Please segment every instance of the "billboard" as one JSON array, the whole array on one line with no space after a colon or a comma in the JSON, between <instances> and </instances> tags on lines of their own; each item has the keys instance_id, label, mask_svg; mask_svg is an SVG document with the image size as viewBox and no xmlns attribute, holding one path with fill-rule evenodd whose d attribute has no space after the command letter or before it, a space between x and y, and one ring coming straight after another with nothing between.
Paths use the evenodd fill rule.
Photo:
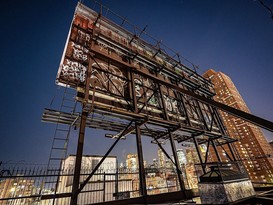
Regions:
<instances>
[{"instance_id":1,"label":"billboard","mask_svg":"<svg viewBox=\"0 0 273 205\"><path fill-rule=\"evenodd\" d=\"M212 85L206 80L195 72L169 56L165 51L142 40L139 37L85 6L79 3L76 8L57 76L56 80L57 84L77 89L78 93L77 100L82 101L86 98L87 93L86 88L89 89L88 100L95 105L95 109L102 109L111 112L121 112L126 115L137 114L143 116L148 116L154 119L165 120L199 128L203 130L210 125L213 131L219 132L216 122L211 113L209 106L199 102L165 85L160 84L160 79L185 89L207 97L213 97Z\"/></svg>"}]
</instances>

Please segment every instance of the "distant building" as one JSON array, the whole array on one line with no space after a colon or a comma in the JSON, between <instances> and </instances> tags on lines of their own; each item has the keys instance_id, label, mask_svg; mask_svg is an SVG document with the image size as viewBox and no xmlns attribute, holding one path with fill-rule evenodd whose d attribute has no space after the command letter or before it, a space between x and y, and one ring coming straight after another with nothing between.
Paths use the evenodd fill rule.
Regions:
<instances>
[{"instance_id":1,"label":"distant building","mask_svg":"<svg viewBox=\"0 0 273 205\"><path fill-rule=\"evenodd\" d=\"M166 168L169 169L174 169L175 167L171 160L167 158L165 162ZM173 157L172 158L173 160Z\"/></svg>"},{"instance_id":2,"label":"distant building","mask_svg":"<svg viewBox=\"0 0 273 205\"><path fill-rule=\"evenodd\" d=\"M2 180L0 180L0 199L22 197L31 195L36 194L38 194L37 189L34 185L34 180L28 179L19 176L15 178L10 178ZM16 199L12 200L12 204L16 205L23 204L30 204L34 203L35 198L22 198L20 199ZM4 201L0 201L0 205L6 205L11 204L10 201L6 200Z\"/></svg>"},{"instance_id":3,"label":"distant building","mask_svg":"<svg viewBox=\"0 0 273 205\"><path fill-rule=\"evenodd\" d=\"M108 156L101 165L98 170L87 183L83 190L83 193L79 195L77 204L88 204L102 202L106 200L109 201L114 200L119 195L116 193L126 192L130 195L131 190L132 192L133 183L131 179L118 179L118 175L116 174L117 168L117 160L116 156ZM72 188L73 180L73 176L76 156L70 154L62 163L62 171L57 188L57 193L62 193L71 192ZM81 174L80 181L82 183L97 165L104 156L92 155L84 155L82 158ZM63 198L61 199L56 199L58 204L69 204L69 198ZM117 182L118 180L118 186Z\"/></svg>"},{"instance_id":4,"label":"distant building","mask_svg":"<svg viewBox=\"0 0 273 205\"><path fill-rule=\"evenodd\" d=\"M166 158L164 152L163 153L162 149L158 148L158 158L159 168L162 168L166 167Z\"/></svg>"},{"instance_id":5,"label":"distant building","mask_svg":"<svg viewBox=\"0 0 273 205\"><path fill-rule=\"evenodd\" d=\"M178 160L182 166L182 164L187 164L187 158L186 160L185 150L183 149L177 149L177 154Z\"/></svg>"},{"instance_id":6,"label":"distant building","mask_svg":"<svg viewBox=\"0 0 273 205\"><path fill-rule=\"evenodd\" d=\"M272 155L273 151L271 146L270 146L260 128L241 119L234 117L229 114L224 112L220 112L227 130L230 137L240 140L234 144L237 150L239 155L243 162L245 167L249 174L252 181L263 182L273 182L273 164ZM217 72L211 69L206 72L203 76L211 80L214 85L216 95L214 99L217 101L245 112L250 113L249 109L238 91L232 81L228 76L221 72ZM223 150L219 148L219 152L222 159L226 159L227 157Z\"/></svg>"},{"instance_id":7,"label":"distant building","mask_svg":"<svg viewBox=\"0 0 273 205\"><path fill-rule=\"evenodd\" d=\"M137 170L138 168L138 158L137 154L128 154L127 157L126 161L126 165L128 169Z\"/></svg>"},{"instance_id":8,"label":"distant building","mask_svg":"<svg viewBox=\"0 0 273 205\"><path fill-rule=\"evenodd\" d=\"M146 160L143 161L144 167L145 168L149 167L148 166L148 164Z\"/></svg>"},{"instance_id":9,"label":"distant building","mask_svg":"<svg viewBox=\"0 0 273 205\"><path fill-rule=\"evenodd\" d=\"M155 168L159 168L159 166L158 159L154 158L153 160L152 167Z\"/></svg>"}]
</instances>

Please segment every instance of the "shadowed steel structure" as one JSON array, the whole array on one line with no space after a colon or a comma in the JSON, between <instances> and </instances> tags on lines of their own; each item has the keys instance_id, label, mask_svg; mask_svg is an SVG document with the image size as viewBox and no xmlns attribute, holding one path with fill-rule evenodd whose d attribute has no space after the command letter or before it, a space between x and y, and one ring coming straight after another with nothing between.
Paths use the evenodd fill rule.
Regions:
<instances>
[{"instance_id":1,"label":"shadowed steel structure","mask_svg":"<svg viewBox=\"0 0 273 205\"><path fill-rule=\"evenodd\" d=\"M78 196L111 151L121 138L129 134L135 134L139 166L139 197L127 199L123 204L134 203L158 203L161 196L149 196L147 193L141 136L148 136L168 155L160 143L169 140L174 158L172 161L176 169L180 188L177 192L165 193L165 198L178 200L192 198L196 194L191 190L186 190L177 154L175 142L180 143L186 141L194 143L204 175L209 165L208 153L213 152L218 158L218 162L222 161L218 154L216 146L228 145L230 155L229 160L237 163L239 159L231 142L237 141L228 136L217 109L222 110L273 132L273 123L263 119L217 102L212 99L214 95L212 83L201 76L192 68L181 61L181 56L147 34L144 29L140 29L132 25L125 19L118 17L120 21L115 23L101 15L104 8L101 4L99 14L78 2L70 29L57 77L57 84L77 90L77 101L81 102L82 108L80 113L70 113L57 110L45 109L42 120L46 122L60 123L74 126L79 129L79 134L71 198L70 205L77 204ZM83 153L85 131L86 127L108 130L117 132L114 142L105 155L86 179L80 183L81 160ZM198 147L204 143L207 147L206 156L202 157ZM116 14L107 9L108 16ZM239 168L239 172L244 172L243 168Z\"/></svg>"}]
</instances>

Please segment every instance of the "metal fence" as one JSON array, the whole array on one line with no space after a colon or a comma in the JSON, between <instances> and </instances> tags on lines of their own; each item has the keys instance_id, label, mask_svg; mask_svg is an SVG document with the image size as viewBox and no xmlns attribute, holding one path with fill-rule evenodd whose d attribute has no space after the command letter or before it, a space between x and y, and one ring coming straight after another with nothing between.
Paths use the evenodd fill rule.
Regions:
<instances>
[{"instance_id":1,"label":"metal fence","mask_svg":"<svg viewBox=\"0 0 273 205\"><path fill-rule=\"evenodd\" d=\"M22 166L18 167L3 165L0 168L0 205L14 205L29 204L46 205L57 204L64 205L69 204L71 194L74 170L72 169L47 169L43 167L26 167ZM78 204L89 204L120 199L139 197L139 174L137 169L116 169L114 170L98 170L81 192L78 198ZM156 168L152 169L146 169L146 177L147 191L148 195L170 192L177 191L179 186L178 184L176 171L173 169L161 169ZM80 180L82 183L86 177L91 173L91 169L86 168L81 170L81 175Z\"/></svg>"}]
</instances>

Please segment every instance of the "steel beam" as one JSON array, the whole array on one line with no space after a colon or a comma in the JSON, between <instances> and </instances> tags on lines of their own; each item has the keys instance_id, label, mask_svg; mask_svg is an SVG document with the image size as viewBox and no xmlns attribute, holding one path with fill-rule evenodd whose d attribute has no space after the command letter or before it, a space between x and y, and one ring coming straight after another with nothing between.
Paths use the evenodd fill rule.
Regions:
<instances>
[{"instance_id":1,"label":"steel beam","mask_svg":"<svg viewBox=\"0 0 273 205\"><path fill-rule=\"evenodd\" d=\"M273 122L271 122L267 120L243 111L234 108L221 103L215 101L209 98L199 95L188 90L182 88L176 85L163 80L156 76L146 72L142 70L118 59L112 58L111 57L112 60L124 65L132 68L133 72L140 74L154 81L166 86L170 88L172 88L184 94L192 97L200 101L219 109L244 120L254 124L260 127L270 131L273 132ZM96 50L92 50L96 53L103 56L108 57L107 55L97 49Z\"/></svg>"},{"instance_id":2,"label":"steel beam","mask_svg":"<svg viewBox=\"0 0 273 205\"><path fill-rule=\"evenodd\" d=\"M157 142L159 141L155 138L154 139L156 143L163 152L172 163L176 166L175 162L173 160L166 151L160 143L161 142Z\"/></svg>"},{"instance_id":3,"label":"steel beam","mask_svg":"<svg viewBox=\"0 0 273 205\"><path fill-rule=\"evenodd\" d=\"M79 186L80 178L81 164L83 152L85 131L86 123L86 122L88 115L89 109L88 111L84 111L85 107L88 103L90 86L91 78L92 67L93 59L92 61L93 55L94 54L90 54L89 57L89 61L87 73L85 82L84 99L82 106L82 110L80 126L78 141L76 157L75 164L75 168L73 181L72 190L72 194L70 202L70 205L75 205L77 204L77 200L78 194L77 194Z\"/></svg>"},{"instance_id":4,"label":"steel beam","mask_svg":"<svg viewBox=\"0 0 273 205\"><path fill-rule=\"evenodd\" d=\"M131 126L133 122L131 121L128 125L119 136L109 149L105 154L103 157L92 171L90 174L80 186L81 187L77 190L76 194L78 195L89 181L101 165L104 161L106 158L110 153L118 142Z\"/></svg>"},{"instance_id":5,"label":"steel beam","mask_svg":"<svg viewBox=\"0 0 273 205\"><path fill-rule=\"evenodd\" d=\"M72 193L70 203L70 205L77 205L78 191L80 179L81 164L82 158L84 141L85 129L86 120L88 115L88 112L82 112L81 119L79 135L78 140L77 151L75 165L74 175L72 189Z\"/></svg>"},{"instance_id":6,"label":"steel beam","mask_svg":"<svg viewBox=\"0 0 273 205\"><path fill-rule=\"evenodd\" d=\"M205 174L206 173L205 166L203 162L203 161L200 150L198 143L196 139L197 136L193 136L193 140L196 148L200 163L202 167L203 173Z\"/></svg>"},{"instance_id":7,"label":"steel beam","mask_svg":"<svg viewBox=\"0 0 273 205\"><path fill-rule=\"evenodd\" d=\"M209 137L207 144L207 148L205 157L205 161L204 164L206 164L208 160L208 156L210 143L211 139Z\"/></svg>"},{"instance_id":8,"label":"steel beam","mask_svg":"<svg viewBox=\"0 0 273 205\"><path fill-rule=\"evenodd\" d=\"M137 123L135 123L136 135L137 151L138 155L139 171L140 190L140 194L145 198L147 196L146 181L144 165L144 160L143 156L142 143L141 136L140 125Z\"/></svg>"},{"instance_id":9,"label":"steel beam","mask_svg":"<svg viewBox=\"0 0 273 205\"><path fill-rule=\"evenodd\" d=\"M222 162L221 158L219 154L216 146L214 140L211 140L212 145L215 152L217 158L219 162Z\"/></svg>"},{"instance_id":10,"label":"steel beam","mask_svg":"<svg viewBox=\"0 0 273 205\"><path fill-rule=\"evenodd\" d=\"M173 154L175 163L177 168L177 173L180 186L181 191L184 191L185 190L185 185L183 179L182 172L180 166L179 160L178 159L177 152L174 140L171 132L169 130L169 134L170 142ZM184 192L182 193L185 194Z\"/></svg>"},{"instance_id":11,"label":"steel beam","mask_svg":"<svg viewBox=\"0 0 273 205\"><path fill-rule=\"evenodd\" d=\"M229 143L228 142L228 147L235 162L237 160L234 152L234 149L237 149L234 147Z\"/></svg>"}]
</instances>

